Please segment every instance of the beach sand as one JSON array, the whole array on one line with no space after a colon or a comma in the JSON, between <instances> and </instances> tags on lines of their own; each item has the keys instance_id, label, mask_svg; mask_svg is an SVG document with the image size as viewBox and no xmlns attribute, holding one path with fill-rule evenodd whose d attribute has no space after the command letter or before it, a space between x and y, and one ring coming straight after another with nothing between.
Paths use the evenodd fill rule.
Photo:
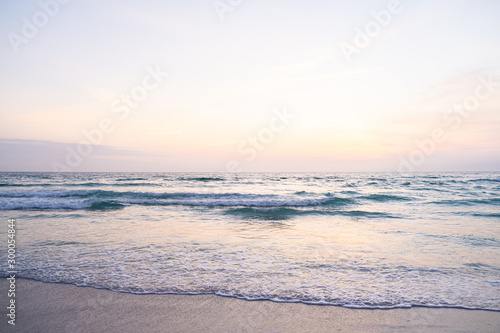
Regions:
<instances>
[{"instance_id":1,"label":"beach sand","mask_svg":"<svg viewBox=\"0 0 500 333\"><path fill-rule=\"evenodd\" d=\"M7 323L6 313L8 282L3 278L0 284L3 313L0 332L182 332L218 332L222 333L237 332L500 332L500 312L473 310L434 308L424 308L420 307L408 309L376 310L351 309L335 306L323 306L294 303L279 303L268 301L248 301L212 295L142 295L114 292L106 290L62 284L46 283L20 279L16 280L16 323L15 328Z\"/></svg>"}]
</instances>

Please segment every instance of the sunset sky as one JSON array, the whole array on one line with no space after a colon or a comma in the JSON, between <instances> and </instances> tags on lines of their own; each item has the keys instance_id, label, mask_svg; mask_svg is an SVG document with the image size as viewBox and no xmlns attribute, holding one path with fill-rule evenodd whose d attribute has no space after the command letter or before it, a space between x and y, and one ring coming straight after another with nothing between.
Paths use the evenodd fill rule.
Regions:
<instances>
[{"instance_id":1,"label":"sunset sky","mask_svg":"<svg viewBox=\"0 0 500 333\"><path fill-rule=\"evenodd\" d=\"M463 171L500 170L500 2L495 0L461 1L280 1L276 0L130 1L70 1L62 5L54 0L1 2L0 7L0 134L0 171L398 171ZM90 137L96 139L96 144L80 144Z\"/></svg>"}]
</instances>

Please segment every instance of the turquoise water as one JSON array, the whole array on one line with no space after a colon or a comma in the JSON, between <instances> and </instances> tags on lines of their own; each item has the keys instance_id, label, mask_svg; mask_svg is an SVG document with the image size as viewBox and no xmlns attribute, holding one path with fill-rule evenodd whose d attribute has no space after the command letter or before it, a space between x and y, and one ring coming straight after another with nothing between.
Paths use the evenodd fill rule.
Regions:
<instances>
[{"instance_id":1,"label":"turquoise water","mask_svg":"<svg viewBox=\"0 0 500 333\"><path fill-rule=\"evenodd\" d=\"M0 173L0 217L7 224L7 218L17 218L18 276L49 282L62 282L136 293L212 293L240 298L341 305L351 307L374 308L408 307L413 305L473 308L500 310L500 173L436 173L406 174L374 173L280 173L245 174L141 173ZM0 251L1 274L5 277L7 269L6 251Z\"/></svg>"}]
</instances>

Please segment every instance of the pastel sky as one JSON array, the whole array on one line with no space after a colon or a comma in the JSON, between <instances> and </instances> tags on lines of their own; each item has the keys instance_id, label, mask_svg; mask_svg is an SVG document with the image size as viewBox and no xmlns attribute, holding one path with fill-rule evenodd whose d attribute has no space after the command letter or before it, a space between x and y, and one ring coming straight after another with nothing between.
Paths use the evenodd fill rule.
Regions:
<instances>
[{"instance_id":1,"label":"pastel sky","mask_svg":"<svg viewBox=\"0 0 500 333\"><path fill-rule=\"evenodd\" d=\"M41 0L37 1L2 1L0 5L0 171L398 171L500 171L500 2L495 0L391 1L202 0L72 1Z\"/></svg>"}]
</instances>

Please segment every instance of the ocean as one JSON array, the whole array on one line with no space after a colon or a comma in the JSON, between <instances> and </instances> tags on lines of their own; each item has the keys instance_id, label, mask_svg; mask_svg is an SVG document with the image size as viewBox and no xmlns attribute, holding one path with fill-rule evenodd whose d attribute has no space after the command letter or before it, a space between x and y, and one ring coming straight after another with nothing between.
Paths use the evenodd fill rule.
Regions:
<instances>
[{"instance_id":1,"label":"ocean","mask_svg":"<svg viewBox=\"0 0 500 333\"><path fill-rule=\"evenodd\" d=\"M358 308L393 308L418 306L500 310L500 173L271 173L5 173L0 173L0 216L6 236L8 219L16 219L16 260L17 277L55 283L63 283L107 289L128 293L214 294L251 300L266 299L281 302L296 302L337 305ZM7 241L0 254L0 275L7 277Z\"/></svg>"}]
</instances>

